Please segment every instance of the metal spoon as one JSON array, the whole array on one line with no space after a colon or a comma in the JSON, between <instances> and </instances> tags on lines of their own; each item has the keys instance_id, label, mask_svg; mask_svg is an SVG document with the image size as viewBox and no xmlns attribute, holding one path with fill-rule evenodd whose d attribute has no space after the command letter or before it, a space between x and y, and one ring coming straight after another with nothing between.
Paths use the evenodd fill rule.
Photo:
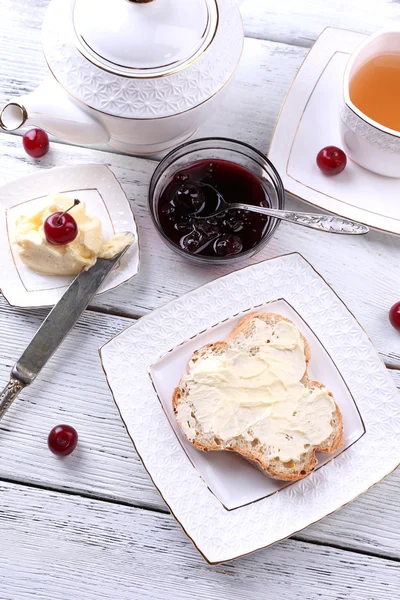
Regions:
<instances>
[{"instance_id":1,"label":"metal spoon","mask_svg":"<svg viewBox=\"0 0 400 600\"><path fill-rule=\"evenodd\" d=\"M225 211L233 209L251 211L310 228L331 233L340 234L362 235L369 232L369 227L354 221L345 219L341 217L330 215L289 211L278 209L274 209L240 203L228 203L218 192L218 202L216 210L206 215L195 215L195 219L204 219L216 216Z\"/></svg>"}]
</instances>

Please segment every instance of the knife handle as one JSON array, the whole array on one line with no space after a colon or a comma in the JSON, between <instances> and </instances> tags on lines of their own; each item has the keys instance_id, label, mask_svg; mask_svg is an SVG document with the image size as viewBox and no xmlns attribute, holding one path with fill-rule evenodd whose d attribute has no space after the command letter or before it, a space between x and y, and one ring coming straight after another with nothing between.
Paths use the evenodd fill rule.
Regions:
<instances>
[{"instance_id":1,"label":"knife handle","mask_svg":"<svg viewBox=\"0 0 400 600\"><path fill-rule=\"evenodd\" d=\"M4 416L16 398L19 394L26 386L24 383L12 377L11 377L9 382L2 392L0 396L0 419Z\"/></svg>"}]
</instances>

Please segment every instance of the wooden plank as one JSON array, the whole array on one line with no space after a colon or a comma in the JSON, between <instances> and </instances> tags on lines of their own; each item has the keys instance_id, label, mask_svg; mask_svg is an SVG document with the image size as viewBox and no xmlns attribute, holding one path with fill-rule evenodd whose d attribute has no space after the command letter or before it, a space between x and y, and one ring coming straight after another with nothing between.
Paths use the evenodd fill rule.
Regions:
<instances>
[{"instance_id":1,"label":"wooden plank","mask_svg":"<svg viewBox=\"0 0 400 600\"><path fill-rule=\"evenodd\" d=\"M122 424L103 375L97 351L98 347L129 324L130 320L87 311L76 327L33 385L24 392L0 424L0 478L62 490L163 511L167 510L141 463ZM400 520L400 506L398 500L400 485L400 470L380 485L341 511L300 534L299 538L342 545L346 547L400 558L398 524ZM5 384L12 364L16 361L40 324L45 312L11 308L0 298L0 380ZM53 426L63 422L76 426L80 437L79 446L74 454L64 461L55 458L47 449L47 435Z\"/></svg>"},{"instance_id":2,"label":"wooden plank","mask_svg":"<svg viewBox=\"0 0 400 600\"><path fill-rule=\"evenodd\" d=\"M320 598L327 600L386 600L397 597L400 582L398 562L291 540L230 563L217 566L208 566L186 538L172 516L3 483L0 487L2 501L0 511L2 544L5 549L0 565L1 600L27 600L33 597L43 600L99 600L186 599L193 596L197 600L216 598L235 600L250 598L254 600L313 600Z\"/></svg>"},{"instance_id":3,"label":"wooden plank","mask_svg":"<svg viewBox=\"0 0 400 600\"><path fill-rule=\"evenodd\" d=\"M373 487L369 492L335 514L324 519L319 523L308 528L295 537L297 539L330 544L394 558L400 561L400 534L398 525L400 521L400 509L398 499L400 488L400 469L387 478L380 484Z\"/></svg>"},{"instance_id":4,"label":"wooden plank","mask_svg":"<svg viewBox=\"0 0 400 600\"><path fill-rule=\"evenodd\" d=\"M195 266L168 249L160 239L149 218L147 201L148 183L155 166L154 162L130 157L53 143L51 152L41 161L32 161L21 150L19 137L5 134L0 136L1 144L0 178L5 182L38 169L67 164L78 164L88 162L108 164L112 167L129 197L138 220L141 242L141 271L138 277L112 292L100 296L94 305L104 310L132 316L141 315L205 283L236 269L236 265L232 267ZM384 359L394 365L400 365L399 334L390 325L387 316L390 306L397 300L400 287L400 247L397 237L374 231L364 238L328 235L283 223L273 239L265 249L242 266L288 252L300 252L309 260L335 290L364 327ZM287 203L291 208L304 209L304 204L295 199Z\"/></svg>"},{"instance_id":5,"label":"wooden plank","mask_svg":"<svg viewBox=\"0 0 400 600\"><path fill-rule=\"evenodd\" d=\"M400 20L400 7L398 2L389 0L352 0L351 4L346 0L308 0L304 2L297 0L286 0L279 2L267 2L263 0L245 0L241 8L245 25L245 32L247 36L287 43L306 47L310 47L323 30L328 26L348 29L365 33L372 33L378 29L398 27Z\"/></svg>"},{"instance_id":6,"label":"wooden plank","mask_svg":"<svg viewBox=\"0 0 400 600\"><path fill-rule=\"evenodd\" d=\"M400 369L395 369L397 370L392 369L394 370L390 370L390 372L392 376L396 386L400 389Z\"/></svg>"},{"instance_id":7,"label":"wooden plank","mask_svg":"<svg viewBox=\"0 0 400 600\"><path fill-rule=\"evenodd\" d=\"M302 3L297 0L285 0L281 2L267 2L263 0L242 0L241 7L246 36L262 39L309 47L327 26L349 29L366 33L371 33L377 29L397 26L400 18L400 9L396 1L388 0L352 0L350 11L347 0L311 0ZM26 52L34 52L33 60L29 63L37 74L36 68L40 65L44 69L40 43L40 32L44 15L49 0L32 0L28 3L23 0L2 0L2 21L0 25L0 49L2 57L6 58L13 70L17 62L25 65L23 58ZM26 66L23 71L28 76Z\"/></svg>"}]
</instances>

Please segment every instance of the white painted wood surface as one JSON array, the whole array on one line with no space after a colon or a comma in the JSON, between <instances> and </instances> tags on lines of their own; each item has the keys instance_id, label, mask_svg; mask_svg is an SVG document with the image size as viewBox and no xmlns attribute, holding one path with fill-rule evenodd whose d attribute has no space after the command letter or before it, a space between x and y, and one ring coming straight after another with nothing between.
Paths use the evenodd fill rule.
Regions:
<instances>
[{"instance_id":1,"label":"white painted wood surface","mask_svg":"<svg viewBox=\"0 0 400 600\"><path fill-rule=\"evenodd\" d=\"M8 550L2 555L0 575L1 600L27 600L33 598L44 600L117 600L166 600L209 599L236 600L266 598L288 600L393 600L398 597L400 574L398 563L385 559L293 540L287 541L234 562L218 566L207 566L171 516L143 510L4 483L0 483L2 524L1 543Z\"/></svg>"},{"instance_id":2,"label":"white painted wood surface","mask_svg":"<svg viewBox=\"0 0 400 600\"><path fill-rule=\"evenodd\" d=\"M86 162L105 163L112 167L132 202L140 228L142 252L142 273L133 282L97 299L31 389L27 390L0 425L0 600L94 599L191 598L317 599L393 600L400 590L399 471L342 510L299 534L296 538L229 565L207 567L170 515L140 462L125 431L102 373L97 350L104 341L153 308L225 273L229 269L192 267L168 250L159 239L148 217L146 196L149 178L156 163L111 153L54 143L48 157L36 162L24 155L18 135L1 135L0 140L0 180L8 181L41 168ZM281 103L294 76L313 41L325 26L339 26L366 32L396 23L400 17L400 3L383 0L324 0L281 0L245 0L242 7L247 35L244 56L227 102L197 134L227 136L240 138L266 152ZM283 225L268 248L252 262L291 251L300 251L331 284L365 328L385 361L400 369L400 337L388 324L387 310L400 296L400 239L375 232L365 239L338 238ZM32 91L47 72L40 46L40 27L48 0L0 0L0 105L12 96ZM24 348L46 313L9 308L0 298L0 380L6 380L10 368ZM47 432L59 421L77 426L81 441L75 454L65 461L56 460L46 449ZM289 206L304 209L305 204L289 199ZM393 377L400 388L400 370L393 371Z\"/></svg>"},{"instance_id":3,"label":"white painted wood surface","mask_svg":"<svg viewBox=\"0 0 400 600\"><path fill-rule=\"evenodd\" d=\"M396 0L326 0L282 0L278 1L260 0L245 0L242 6L242 13L244 18L246 35L261 39L267 39L306 47L310 47L326 26L342 28L366 33L370 33L378 29L398 27L400 20L400 7Z\"/></svg>"}]
</instances>

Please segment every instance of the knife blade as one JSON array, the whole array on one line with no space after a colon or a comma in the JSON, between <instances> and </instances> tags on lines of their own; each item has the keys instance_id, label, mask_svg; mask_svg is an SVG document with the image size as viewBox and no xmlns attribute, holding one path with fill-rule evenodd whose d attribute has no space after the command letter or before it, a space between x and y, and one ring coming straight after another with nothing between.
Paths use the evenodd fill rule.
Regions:
<instances>
[{"instance_id":1,"label":"knife blade","mask_svg":"<svg viewBox=\"0 0 400 600\"><path fill-rule=\"evenodd\" d=\"M96 293L107 276L126 252L129 245L124 250L112 259L98 259L93 267L86 271L82 271L73 281L59 301L53 308L46 318L28 346L12 369L9 382L0 396L0 419L3 417L19 393L27 386L31 384L74 326Z\"/></svg>"}]
</instances>

